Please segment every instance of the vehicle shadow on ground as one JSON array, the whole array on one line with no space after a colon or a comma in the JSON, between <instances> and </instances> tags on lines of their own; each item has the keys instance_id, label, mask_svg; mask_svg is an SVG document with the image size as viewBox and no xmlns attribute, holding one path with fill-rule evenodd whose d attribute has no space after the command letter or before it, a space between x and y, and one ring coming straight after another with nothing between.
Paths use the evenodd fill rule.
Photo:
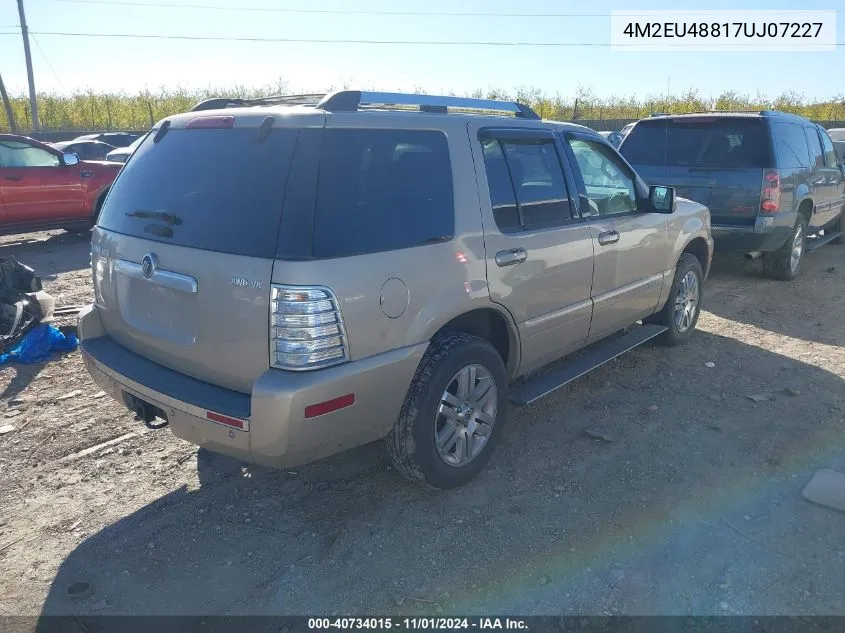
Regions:
<instances>
[{"instance_id":1,"label":"vehicle shadow on ground","mask_svg":"<svg viewBox=\"0 0 845 633\"><path fill-rule=\"evenodd\" d=\"M797 498L808 472L845 453L843 379L837 375L732 338L701 332L686 347L644 347L620 358L529 409L509 409L511 430L489 466L477 479L459 490L436 492L405 482L390 469L379 445L370 445L305 468L283 471L244 468L224 458L199 454L201 487L181 487L85 539L61 562L41 615L74 614L84 624L94 614L178 614L190 616L186 631L200 614L548 613L722 614L726 605L745 613L845 613L845 567L836 555L845 519ZM800 380L801 396L773 393L769 401L753 402L744 395L783 383ZM79 581L93 584L95 594L82 603L69 600L65 589ZM809 574L823 577L810 599L797 589ZM707 357L721 358L716 370L703 366ZM584 434L601 430L604 440Z\"/></svg>"},{"instance_id":2,"label":"vehicle shadow on ground","mask_svg":"<svg viewBox=\"0 0 845 633\"><path fill-rule=\"evenodd\" d=\"M7 241L0 240L0 256L14 256L22 263L34 269L37 275L44 279L48 279L58 274L90 268L90 245L91 235L89 231L78 233L57 232L43 239L43 234L37 234L41 237L13 236L18 239Z\"/></svg>"},{"instance_id":3,"label":"vehicle shadow on ground","mask_svg":"<svg viewBox=\"0 0 845 633\"><path fill-rule=\"evenodd\" d=\"M831 304L845 300L845 285L842 281L831 283L832 280L845 280L845 246L827 245L807 255L802 265L802 271L796 279L788 282L769 279L764 276L761 262L750 262L735 254L716 254L704 294L703 309L720 317L798 339L836 346L845 346L845 319L823 323L822 315Z\"/></svg>"}]
</instances>

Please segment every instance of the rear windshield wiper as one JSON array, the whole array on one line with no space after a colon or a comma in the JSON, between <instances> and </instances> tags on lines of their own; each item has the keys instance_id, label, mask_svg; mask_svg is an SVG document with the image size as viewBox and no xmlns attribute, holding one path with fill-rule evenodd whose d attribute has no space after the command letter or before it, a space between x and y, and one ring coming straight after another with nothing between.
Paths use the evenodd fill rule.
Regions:
<instances>
[{"instance_id":1,"label":"rear windshield wiper","mask_svg":"<svg viewBox=\"0 0 845 633\"><path fill-rule=\"evenodd\" d=\"M147 219L159 220L169 225L182 225L182 220L176 215L171 213L159 211L154 211L139 209L127 214L128 217Z\"/></svg>"}]
</instances>

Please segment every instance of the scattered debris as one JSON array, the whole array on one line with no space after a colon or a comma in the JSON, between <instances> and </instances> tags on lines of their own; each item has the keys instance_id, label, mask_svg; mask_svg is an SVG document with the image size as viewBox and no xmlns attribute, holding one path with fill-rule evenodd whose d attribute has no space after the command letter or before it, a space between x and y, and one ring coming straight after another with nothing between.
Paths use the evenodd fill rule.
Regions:
<instances>
[{"instance_id":1,"label":"scattered debris","mask_svg":"<svg viewBox=\"0 0 845 633\"><path fill-rule=\"evenodd\" d=\"M823 469L816 472L810 481L801 492L802 497L811 502L840 511L845 512L845 474L829 469Z\"/></svg>"},{"instance_id":2,"label":"scattered debris","mask_svg":"<svg viewBox=\"0 0 845 633\"><path fill-rule=\"evenodd\" d=\"M836 271L836 267L835 266L831 266L831 267L825 269L825 272L828 273L832 273Z\"/></svg>"},{"instance_id":3,"label":"scattered debris","mask_svg":"<svg viewBox=\"0 0 845 633\"><path fill-rule=\"evenodd\" d=\"M587 429L583 432L589 437L606 442L613 442L613 439L610 435L594 430Z\"/></svg>"},{"instance_id":4,"label":"scattered debris","mask_svg":"<svg viewBox=\"0 0 845 633\"><path fill-rule=\"evenodd\" d=\"M704 365L708 368L715 368L715 363L711 361L704 363Z\"/></svg>"},{"instance_id":5,"label":"scattered debris","mask_svg":"<svg viewBox=\"0 0 845 633\"><path fill-rule=\"evenodd\" d=\"M783 390L784 393L791 396L799 396L801 395L801 391L797 389L790 387L785 387Z\"/></svg>"},{"instance_id":6,"label":"scattered debris","mask_svg":"<svg viewBox=\"0 0 845 633\"><path fill-rule=\"evenodd\" d=\"M102 398L107 395L106 394L104 391L100 391L98 392L92 396L94 399L98 399Z\"/></svg>"},{"instance_id":7,"label":"scattered debris","mask_svg":"<svg viewBox=\"0 0 845 633\"><path fill-rule=\"evenodd\" d=\"M82 394L82 390L77 389L77 390L72 391L61 396L56 399L58 401L64 401L69 399L74 398Z\"/></svg>"},{"instance_id":8,"label":"scattered debris","mask_svg":"<svg viewBox=\"0 0 845 633\"><path fill-rule=\"evenodd\" d=\"M7 425L0 426L0 435L4 435L8 433L10 433L16 430L16 429L17 428L10 424L5 424Z\"/></svg>"},{"instance_id":9,"label":"scattered debris","mask_svg":"<svg viewBox=\"0 0 845 633\"><path fill-rule=\"evenodd\" d=\"M82 524L83 520L84 519L80 518L71 525L66 531L68 532L72 532L76 529Z\"/></svg>"},{"instance_id":10,"label":"scattered debris","mask_svg":"<svg viewBox=\"0 0 845 633\"><path fill-rule=\"evenodd\" d=\"M750 400L757 403L768 401L772 399L769 394L753 394L745 396Z\"/></svg>"},{"instance_id":11,"label":"scattered debris","mask_svg":"<svg viewBox=\"0 0 845 633\"><path fill-rule=\"evenodd\" d=\"M8 418L16 417L22 413L22 411L18 409L12 409L5 412L5 417Z\"/></svg>"},{"instance_id":12,"label":"scattered debris","mask_svg":"<svg viewBox=\"0 0 845 633\"><path fill-rule=\"evenodd\" d=\"M58 461L61 463L74 460L75 459L89 455L107 447L112 446L137 435L137 432L130 432L121 436L71 454L63 457Z\"/></svg>"},{"instance_id":13,"label":"scattered debris","mask_svg":"<svg viewBox=\"0 0 845 633\"><path fill-rule=\"evenodd\" d=\"M659 410L659 406L655 404L651 404L653 405L649 405L646 410L649 412L653 413Z\"/></svg>"}]
</instances>

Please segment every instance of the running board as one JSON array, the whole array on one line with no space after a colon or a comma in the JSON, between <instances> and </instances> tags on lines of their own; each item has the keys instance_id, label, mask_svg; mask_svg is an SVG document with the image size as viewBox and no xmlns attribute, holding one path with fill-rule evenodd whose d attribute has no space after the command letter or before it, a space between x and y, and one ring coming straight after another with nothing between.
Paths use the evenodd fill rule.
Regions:
<instances>
[{"instance_id":1,"label":"running board","mask_svg":"<svg viewBox=\"0 0 845 633\"><path fill-rule=\"evenodd\" d=\"M621 335L597 342L571 358L560 361L543 373L529 378L523 383L513 386L510 391L510 403L524 407L550 394L559 388L579 378L630 350L662 334L668 329L666 326L650 324L637 327Z\"/></svg>"},{"instance_id":2,"label":"running board","mask_svg":"<svg viewBox=\"0 0 845 633\"><path fill-rule=\"evenodd\" d=\"M824 236L818 237L806 238L806 250L808 253L814 251L838 237L842 235L842 232L833 232L829 233L825 232Z\"/></svg>"}]
</instances>

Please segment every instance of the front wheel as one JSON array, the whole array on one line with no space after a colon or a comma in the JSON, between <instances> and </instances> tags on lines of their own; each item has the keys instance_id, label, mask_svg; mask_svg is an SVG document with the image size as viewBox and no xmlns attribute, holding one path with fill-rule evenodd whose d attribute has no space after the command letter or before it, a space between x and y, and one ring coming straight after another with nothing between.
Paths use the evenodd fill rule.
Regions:
<instances>
[{"instance_id":1,"label":"front wheel","mask_svg":"<svg viewBox=\"0 0 845 633\"><path fill-rule=\"evenodd\" d=\"M799 215L789 239L776 251L768 252L764 254L763 262L766 275L774 279L790 281L798 277L806 248L806 240L807 220L803 215Z\"/></svg>"},{"instance_id":2,"label":"front wheel","mask_svg":"<svg viewBox=\"0 0 845 633\"><path fill-rule=\"evenodd\" d=\"M693 333L699 317L701 306L703 282L703 270L700 261L693 254L685 253L679 258L669 296L662 310L645 321L667 326L667 331L660 337L660 341L664 344L672 346L682 343Z\"/></svg>"},{"instance_id":3,"label":"front wheel","mask_svg":"<svg viewBox=\"0 0 845 633\"><path fill-rule=\"evenodd\" d=\"M395 468L408 479L442 489L453 488L467 483L483 469L502 435L505 425L508 386L506 370L502 358L489 341L464 333L450 333L433 340L423 358L411 384L394 429L385 440Z\"/></svg>"}]
</instances>

